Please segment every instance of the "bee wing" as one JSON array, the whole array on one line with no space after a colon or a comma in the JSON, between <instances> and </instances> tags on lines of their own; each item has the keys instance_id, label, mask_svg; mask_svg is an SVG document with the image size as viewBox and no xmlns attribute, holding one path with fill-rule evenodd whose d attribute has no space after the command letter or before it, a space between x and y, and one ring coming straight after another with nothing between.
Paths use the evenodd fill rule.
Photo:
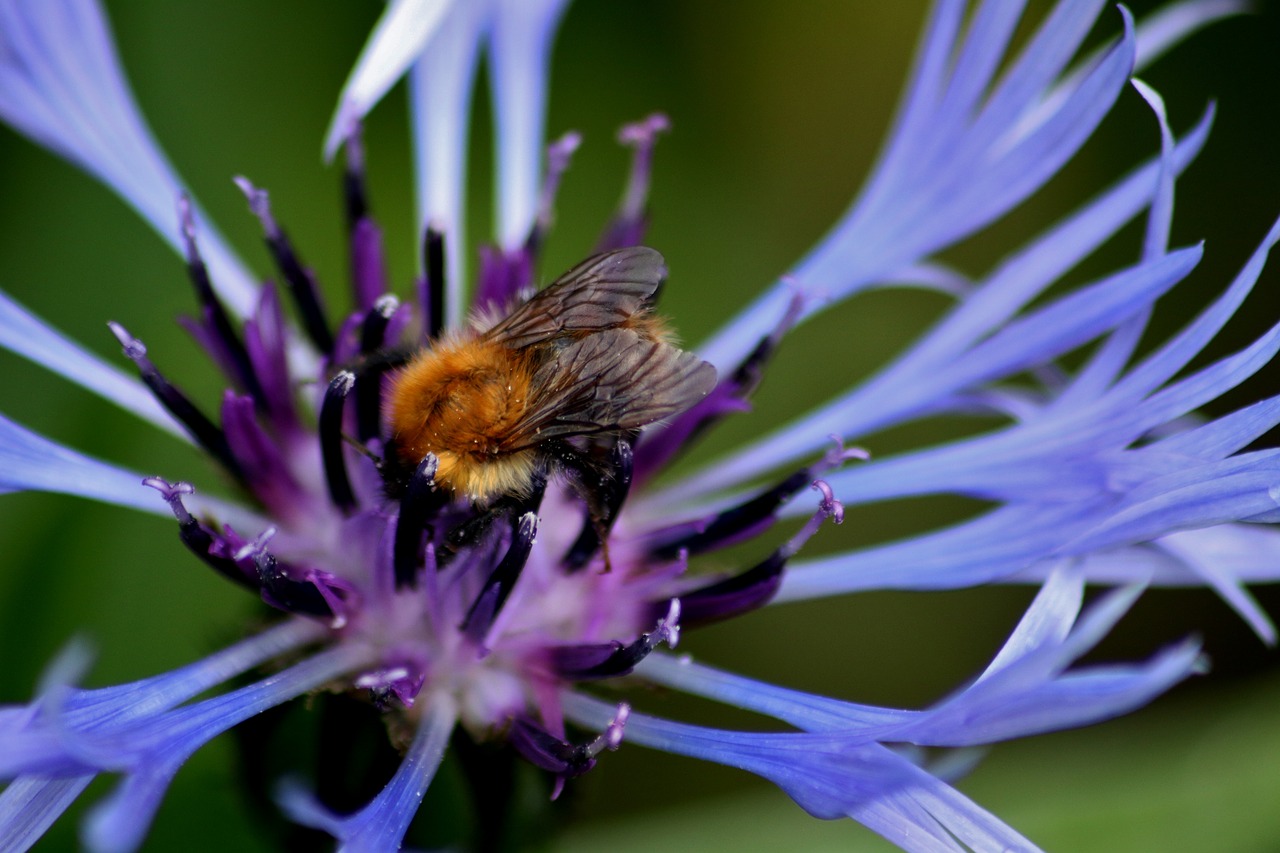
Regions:
<instances>
[{"instance_id":1,"label":"bee wing","mask_svg":"<svg viewBox=\"0 0 1280 853\"><path fill-rule=\"evenodd\" d=\"M716 383L716 369L693 354L664 343L643 338L630 329L607 329L572 342L534 372L529 408L512 434L513 450L528 447L551 438L633 429L682 412L707 395Z\"/></svg>"},{"instance_id":2,"label":"bee wing","mask_svg":"<svg viewBox=\"0 0 1280 853\"><path fill-rule=\"evenodd\" d=\"M568 333L597 331L621 325L634 315L648 309L655 293L667 275L667 268L661 254L650 248L639 246L615 250L590 257L571 269L546 288L538 292L485 334L487 339L518 349Z\"/></svg>"}]
</instances>

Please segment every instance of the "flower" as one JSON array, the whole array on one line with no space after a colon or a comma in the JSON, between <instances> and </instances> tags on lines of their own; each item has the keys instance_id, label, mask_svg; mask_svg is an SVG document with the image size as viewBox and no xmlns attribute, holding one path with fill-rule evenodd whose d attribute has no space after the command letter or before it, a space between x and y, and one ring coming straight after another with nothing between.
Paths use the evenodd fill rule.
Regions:
<instances>
[{"instance_id":1,"label":"flower","mask_svg":"<svg viewBox=\"0 0 1280 853\"><path fill-rule=\"evenodd\" d=\"M466 302L461 172L476 47L488 45L499 151L496 243L481 256L472 301L502 306L526 283L550 226L556 184L576 137L553 142L543 171L543 69L562 4L398 2L388 8L340 99L326 148L346 147L354 308L334 323L264 191L241 179L299 319L287 322L275 289L259 287L194 206L186 198L133 109L94 5L4 4L6 121L102 178L149 219L187 261L201 309L188 328L229 378L217 417L209 420L170 381L181 377L121 324L111 328L151 394L6 300L0 342L201 446L243 489L242 499L211 499L183 482L128 473L3 421L4 487L66 492L171 515L194 555L284 614L275 624L195 664L143 681L90 691L74 686L86 662L75 650L50 669L35 700L0 715L1 762L11 783L0 799L6 837L34 840L99 772L121 777L83 823L92 849L133 849L142 839L169 781L194 750L219 733L294 698L338 685L381 708L406 757L380 794L351 814L339 814L293 783L279 797L290 816L363 850L398 846L455 728L507 743L563 782L620 745L643 745L746 769L773 781L815 816L852 817L909 849L1028 848L1030 843L951 787L902 745L962 748L1091 722L1135 708L1197 670L1198 645L1184 641L1132 666L1076 666L1150 582L1213 586L1266 638L1274 631L1242 583L1271 578L1272 452L1247 449L1276 420L1274 398L1201 423L1189 415L1250 375L1274 354L1274 331L1239 354L1186 371L1255 283L1274 231L1223 294L1186 328L1135 356L1153 302L1193 271L1201 249L1168 247L1174 180L1202 145L1208 120L1175 139L1156 92L1138 83L1163 135L1160 154L972 282L935 262L937 252L1011 210L1058 171L1124 93L1134 65L1223 10L1222 4L1187 4L1137 27L1120 11L1114 40L1070 69L1103 4L1062 3L998 75L1018 14L987 5L963 29L960 3L935 8L906 106L863 196L795 269L697 350L720 370L720 385L635 444L605 442L605 483L575 490L553 475L548 494L495 495L499 518L437 488L431 456L404 482L388 488L372 459L387 459L388 427L367 400L384 347L460 324ZM996 581L1043 582L1040 593L984 673L940 702L909 712L832 700L751 681L656 650L699 622L742 614L767 602L822 597L876 587L952 588ZM891 282L955 293L956 308L880 372L801 419L682 476L651 486L648 479L704 428L741 408L790 327L844 297ZM420 293L390 301L380 233L368 209L357 123L418 55L413 81L426 273ZM919 536L828 557L795 557L826 519L868 502L933 493L971 494L992 508ZM644 692L610 693L607 685L625 676L767 715L789 727L761 733L697 727L644 714ZM928 416L977 411L1006 417L997 428L882 459L830 444L829 433L860 442L882 429ZM651 147L664 122L653 118L625 131L636 152L631 185L600 243L628 247L643 230ZM1146 212L1146 236L1139 258L1061 296L1044 292L1126 222ZM711 578L688 560L744 540L761 551L754 566ZM1122 587L1083 608L1087 580ZM1059 358L1096 341L1079 368L1059 371ZM791 537L773 531L776 519L809 518ZM622 257L657 275L652 255Z\"/></svg>"}]
</instances>

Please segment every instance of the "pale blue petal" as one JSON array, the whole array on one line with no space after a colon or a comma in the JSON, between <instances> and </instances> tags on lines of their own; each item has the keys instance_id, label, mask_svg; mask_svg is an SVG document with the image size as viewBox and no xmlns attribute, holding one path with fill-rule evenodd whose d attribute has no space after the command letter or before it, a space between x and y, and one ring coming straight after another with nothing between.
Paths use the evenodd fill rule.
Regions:
<instances>
[{"instance_id":1,"label":"pale blue petal","mask_svg":"<svg viewBox=\"0 0 1280 853\"><path fill-rule=\"evenodd\" d=\"M979 228L1035 190L1084 139L1083 127L1104 113L1102 92L1122 86L1131 62L1133 45L1126 21L1126 36L1108 64L1096 68L1090 84L1076 84L1073 99L1064 97L1055 110L1038 112L1038 121L1029 125L1022 119L1040 107L1041 91L1052 83L1088 31L1101 3L1063 2L1044 21L1033 40L987 96L977 116L954 116L957 126L948 126L939 119L951 106L940 93L949 53L965 54L963 46L954 46L962 6L949 3L936 11L899 124L863 195L810 255L699 350L702 357L727 370L769 330L784 311L789 289L799 286L815 296L806 307L806 314L820 309L825 301L841 299ZM958 82L955 105L969 102L973 87L986 84L987 63L971 63L972 79ZM971 27L966 35L1001 43L1003 21L993 12L988 25ZM983 208L975 212L955 200L970 193ZM1047 131L1051 124L1062 136Z\"/></svg>"},{"instance_id":2,"label":"pale blue petal","mask_svg":"<svg viewBox=\"0 0 1280 853\"><path fill-rule=\"evenodd\" d=\"M757 476L762 471L808 455L822 447L833 432L853 439L930 409L913 394L906 394L941 368L952 364L973 344L998 327L1113 234L1149 200L1159 172L1158 161L1147 164L1007 260L932 330L880 373L805 416L686 477L668 489L639 497L638 503L664 507L701 498L714 491ZM1204 144L1213 114L1208 111L1194 130L1175 147L1172 167L1180 173ZM751 322L765 334L773 328L790 298L784 287L777 291L776 305L763 307Z\"/></svg>"},{"instance_id":3,"label":"pale blue petal","mask_svg":"<svg viewBox=\"0 0 1280 853\"><path fill-rule=\"evenodd\" d=\"M87 170L120 195L179 253L184 252L175 205L184 185L154 140L135 103L114 48L107 23L96 0L3 0L0 4L0 119L35 141ZM201 215L200 247L219 295L240 316L249 316L256 302L258 288L251 274Z\"/></svg>"},{"instance_id":4,"label":"pale blue petal","mask_svg":"<svg viewBox=\"0 0 1280 853\"><path fill-rule=\"evenodd\" d=\"M568 0L494 0L495 6L489 54L495 115L497 170L495 178L497 220L496 237L499 245L508 250L519 249L529 235L538 211L551 45L557 27Z\"/></svg>"},{"instance_id":5,"label":"pale blue petal","mask_svg":"<svg viewBox=\"0 0 1280 853\"><path fill-rule=\"evenodd\" d=\"M61 334L0 290L0 345L94 392L120 407L185 440L190 439L141 382L100 359Z\"/></svg>"},{"instance_id":6,"label":"pale blue petal","mask_svg":"<svg viewBox=\"0 0 1280 853\"><path fill-rule=\"evenodd\" d=\"M1079 572L1064 564L1052 572L1013 632L978 680L979 683L1030 654L1052 645L1060 644L1068 636L1083 603L1084 580Z\"/></svg>"},{"instance_id":7,"label":"pale blue petal","mask_svg":"<svg viewBox=\"0 0 1280 853\"><path fill-rule=\"evenodd\" d=\"M904 410L916 401L936 400L968 388L1044 363L1098 336L1138 312L1187 275L1201 256L1199 248L1183 250L1080 290L1008 324L964 354L906 382L899 380L895 403ZM1015 481L1035 490L1039 483L1025 478L1041 472L1014 466L1005 456L991 457L989 448L1003 440L986 437L847 468L827 477L842 501L851 503L936 490L941 481L950 485L939 490L972 490L987 495L1009 488L1009 483L996 483L989 478L989 469L1004 464ZM753 476L794 458L799 436L849 435L847 420L853 410L847 398L745 449L691 482L685 481L670 491L681 499ZM1022 453L1048 456L1047 450L1024 441L1031 448ZM1071 478L1087 477L1088 471L1072 471ZM812 452L808 440L798 450ZM1036 426L1040 435L1049 428Z\"/></svg>"},{"instance_id":8,"label":"pale blue petal","mask_svg":"<svg viewBox=\"0 0 1280 853\"><path fill-rule=\"evenodd\" d=\"M1277 220L1226 291L1181 332L1160 347L1131 370L1117 383L1114 393L1132 400L1146 395L1178 373L1222 328L1235 313L1253 288L1266 262L1270 250L1280 238L1280 220Z\"/></svg>"},{"instance_id":9,"label":"pale blue petal","mask_svg":"<svg viewBox=\"0 0 1280 853\"><path fill-rule=\"evenodd\" d=\"M144 476L127 471L78 453L37 435L0 415L0 493L29 490L54 492L84 497L168 516L170 511L158 492L141 484Z\"/></svg>"},{"instance_id":10,"label":"pale blue petal","mask_svg":"<svg viewBox=\"0 0 1280 853\"><path fill-rule=\"evenodd\" d=\"M659 685L761 713L809 731L828 731L855 728L865 728L877 731L902 725L923 712L893 709L842 701L818 695L787 689L706 666L687 658L655 653L644 659L635 669L635 674Z\"/></svg>"},{"instance_id":11,"label":"pale blue petal","mask_svg":"<svg viewBox=\"0 0 1280 853\"><path fill-rule=\"evenodd\" d=\"M125 780L107 798L95 805L85 822L83 837L85 845L96 853L122 853L136 849L143 840L172 776L195 751L215 736L264 711L317 688L370 662L369 652L348 645L320 653L247 687L173 711L161 717L144 719L120 726L105 727L77 738L71 747L80 759L128 771Z\"/></svg>"},{"instance_id":12,"label":"pale blue petal","mask_svg":"<svg viewBox=\"0 0 1280 853\"><path fill-rule=\"evenodd\" d=\"M297 619L242 641L203 660L165 674L126 684L89 690L76 688L70 683L79 675L76 661L55 668L55 674L45 677L39 698L29 706L0 708L0 777L10 777L25 773L71 772L102 768L93 766L89 751L68 748L77 739L130 726L136 727L157 718L186 701L260 665L323 637L323 626Z\"/></svg>"},{"instance_id":13,"label":"pale blue petal","mask_svg":"<svg viewBox=\"0 0 1280 853\"><path fill-rule=\"evenodd\" d=\"M1251 4L1240 0L1183 0L1164 6L1142 20L1137 27L1138 45L1137 69L1141 69L1153 62L1192 33L1217 20L1248 12Z\"/></svg>"},{"instance_id":14,"label":"pale blue petal","mask_svg":"<svg viewBox=\"0 0 1280 853\"><path fill-rule=\"evenodd\" d=\"M891 750L877 744L848 743L837 734L737 732L704 728L632 713L628 716L623 741L742 769L759 775L779 786L811 815L826 819L853 817L909 851L959 850L952 838L974 850L1035 850L1035 846L976 805ZM617 708L579 694L562 694L566 716L581 725L600 730L609 725Z\"/></svg>"}]
</instances>

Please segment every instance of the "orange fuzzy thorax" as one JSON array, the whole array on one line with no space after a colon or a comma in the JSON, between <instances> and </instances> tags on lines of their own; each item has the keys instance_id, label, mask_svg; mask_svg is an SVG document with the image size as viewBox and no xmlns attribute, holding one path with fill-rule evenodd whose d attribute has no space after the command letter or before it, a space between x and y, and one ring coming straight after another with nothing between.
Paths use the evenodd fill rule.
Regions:
<instances>
[{"instance_id":1,"label":"orange fuzzy thorax","mask_svg":"<svg viewBox=\"0 0 1280 853\"><path fill-rule=\"evenodd\" d=\"M532 448L513 450L510 445L517 425L529 402L532 367L521 353L478 337L460 340L446 340L420 353L393 377L386 410L396 452L405 462L415 465L431 452L438 458L436 484L483 502L501 494L527 494L536 469L536 454Z\"/></svg>"}]
</instances>

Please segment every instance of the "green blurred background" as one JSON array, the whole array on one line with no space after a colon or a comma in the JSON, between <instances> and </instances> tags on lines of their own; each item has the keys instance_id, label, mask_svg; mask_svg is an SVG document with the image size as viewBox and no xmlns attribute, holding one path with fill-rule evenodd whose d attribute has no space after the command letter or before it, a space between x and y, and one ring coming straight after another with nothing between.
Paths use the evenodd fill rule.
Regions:
<instances>
[{"instance_id":1,"label":"green blurred background","mask_svg":"<svg viewBox=\"0 0 1280 853\"><path fill-rule=\"evenodd\" d=\"M650 243L665 253L674 273L663 302L687 341L698 341L805 252L850 202L882 141L926 6L921 2L579 2L568 11L555 56L548 132L580 129L586 139L563 186L544 273L550 277L586 253L620 194L628 157L612 140L620 124L663 109L675 127L658 148ZM1215 597L1200 592L1150 592L1094 658L1140 657L1189 632L1202 633L1215 670L1125 721L999 747L961 787L1051 850L1280 850L1280 672L1276 658ZM269 272L255 223L229 178L242 173L271 191L276 212L339 306L347 267L337 171L320 163L319 145L339 88L382 4L226 1L216 4L121 0L106 3L130 79L155 133L208 212L257 271ZM20 494L0 500L0 702L24 701L49 658L74 634L90 637L100 654L90 681L107 684L172 668L235 639L259 606L197 565L180 547L171 521L57 496ZM192 308L179 260L128 210L92 180L6 131L0 131L0 286L88 347L122 364L104 321L116 319L144 340L159 365L209 406L216 397L215 376L171 318ZM932 594L876 593L839 601L780 607L684 638L701 659L793 686L860 701L918 706L941 696L983 667L1033 593L1016 588ZM1280 73L1280 13L1262 3L1256 14L1216 25L1142 75L1165 94L1175 131L1188 128L1211 97L1220 109L1208 147L1178 187L1175 244L1207 239L1207 256L1193 277L1163 302L1154 330L1166 334L1227 283L1280 210L1280 173L1274 165ZM814 822L766 784L737 772L625 747L572 787L580 819L560 848L885 849L857 825ZM875 293L833 311L790 338L757 398L757 411L728 425L688 460L694 463L783 421L880 365L945 307L943 299L921 293ZM6 413L43 434L134 469L204 484L213 478L198 456L65 383L8 355L0 355ZM945 259L975 276L1157 147L1155 123L1135 93L1128 92L1101 132L1052 184L1006 219L947 253ZM216 741L184 768L159 816L148 849L246 849L254 831L234 793L230 745ZM369 120L367 132L372 200L386 232L392 273L402 289L415 271L407 136L402 93L397 89ZM907 535L963 516L975 507L956 500L922 500L851 509L847 524L815 539L813 552ZM491 192L488 106L480 97L471 172L473 237L487 235ZM1273 269L1213 354L1235 349L1277 320L1280 271ZM1131 226L1069 279L1077 283L1135 259L1141 230ZM929 424L863 442L880 454L955 433L956 424ZM710 722L738 719L656 697L644 707ZM1276 391L1273 370L1230 397L1220 411ZM74 849L74 821L64 821L37 849ZM1119 15L1107 12L1095 43L1115 32ZM1276 589L1258 591L1271 613L1280 614ZM759 544L736 553L745 562L768 548Z\"/></svg>"}]
</instances>

